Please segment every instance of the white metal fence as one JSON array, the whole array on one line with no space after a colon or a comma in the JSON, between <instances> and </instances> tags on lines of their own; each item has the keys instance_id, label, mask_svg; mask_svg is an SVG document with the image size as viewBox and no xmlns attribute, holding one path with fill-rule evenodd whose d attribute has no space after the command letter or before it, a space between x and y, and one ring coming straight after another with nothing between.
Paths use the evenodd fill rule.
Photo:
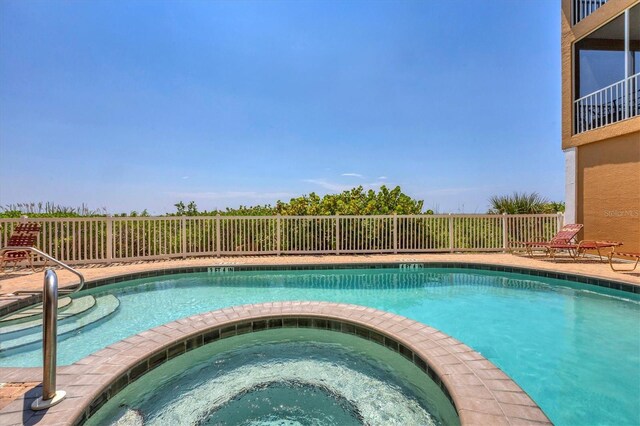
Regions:
<instances>
[{"instance_id":1,"label":"white metal fence","mask_svg":"<svg viewBox=\"0 0 640 426\"><path fill-rule=\"evenodd\" d=\"M43 218L0 219L0 247L6 246L14 226L23 221L36 222L42 225L36 247L67 263L73 264L147 260L178 257L235 255L280 254L401 253L476 251L502 251L521 246L517 242L549 240L562 225L563 216L559 214L517 215L382 215L360 216L240 216Z\"/></svg>"},{"instance_id":2,"label":"white metal fence","mask_svg":"<svg viewBox=\"0 0 640 426\"><path fill-rule=\"evenodd\" d=\"M573 0L572 7L573 25L577 24L581 20L588 16L607 2L609 0Z\"/></svg>"},{"instance_id":3,"label":"white metal fence","mask_svg":"<svg viewBox=\"0 0 640 426\"><path fill-rule=\"evenodd\" d=\"M638 73L597 91L577 99L574 104L575 108L575 126L574 133L577 134L604 126L622 120L640 115L640 73Z\"/></svg>"}]
</instances>

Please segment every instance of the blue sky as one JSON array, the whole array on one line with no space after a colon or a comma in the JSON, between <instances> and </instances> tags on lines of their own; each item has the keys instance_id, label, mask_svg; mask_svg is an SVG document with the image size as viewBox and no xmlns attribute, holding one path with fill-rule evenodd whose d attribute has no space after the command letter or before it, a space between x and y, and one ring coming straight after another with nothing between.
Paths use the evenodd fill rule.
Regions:
<instances>
[{"instance_id":1,"label":"blue sky","mask_svg":"<svg viewBox=\"0 0 640 426\"><path fill-rule=\"evenodd\" d=\"M0 0L0 206L18 202L49 201L71 206L105 207L111 212L148 209L154 213L172 212L174 202L195 200L201 209L269 203L311 192L323 194L361 185L371 187L400 185L404 191L438 212L485 213L490 195L533 190L553 200L563 200L563 157L560 145L560 10L559 1L326 1L148 2L12 1Z\"/></svg>"}]
</instances>

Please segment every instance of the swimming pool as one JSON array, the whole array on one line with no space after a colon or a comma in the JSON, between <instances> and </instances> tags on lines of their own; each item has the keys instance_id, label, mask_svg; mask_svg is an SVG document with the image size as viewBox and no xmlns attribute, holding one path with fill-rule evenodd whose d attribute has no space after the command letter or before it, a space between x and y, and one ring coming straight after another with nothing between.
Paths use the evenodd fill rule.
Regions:
<instances>
[{"instance_id":1,"label":"swimming pool","mask_svg":"<svg viewBox=\"0 0 640 426\"><path fill-rule=\"evenodd\" d=\"M559 280L507 273L449 269L404 270L394 269L358 270L232 272L227 274L186 274L142 279L82 292L79 296L93 295L98 300L110 293L118 299L119 305L111 314L77 329L70 327L60 340L58 351L59 364L69 364L109 344L148 328L197 313L235 305L281 300L309 300L334 301L364 305L399 314L435 327L476 349L513 378L540 406L555 424L637 424L640 417L640 308L637 295ZM0 351L0 366L33 366L41 363L38 344L28 344ZM61 321L61 325L83 320L81 316Z\"/></svg>"}]
</instances>

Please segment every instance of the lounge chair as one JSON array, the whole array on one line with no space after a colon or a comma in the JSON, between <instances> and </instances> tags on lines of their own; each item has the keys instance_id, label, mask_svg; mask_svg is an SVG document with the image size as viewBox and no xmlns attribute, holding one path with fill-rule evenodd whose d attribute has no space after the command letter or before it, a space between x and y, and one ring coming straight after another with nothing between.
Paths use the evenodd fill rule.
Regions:
<instances>
[{"instance_id":1,"label":"lounge chair","mask_svg":"<svg viewBox=\"0 0 640 426\"><path fill-rule=\"evenodd\" d=\"M12 234L7 242L7 247L34 247L41 229L41 225L36 223L23 223L16 226L13 230ZM35 271L33 264L34 254L28 250L8 250L3 247L0 251L0 270L4 272L5 263L13 263L14 270L19 262L27 260L32 270Z\"/></svg>"},{"instance_id":2,"label":"lounge chair","mask_svg":"<svg viewBox=\"0 0 640 426\"><path fill-rule=\"evenodd\" d=\"M531 257L533 254L533 248L543 248L550 254L551 247L555 246L571 244L571 241L575 239L576 236L583 227L583 224L568 224L563 226L551 240L543 242L542 241L532 242L526 242L520 243L525 246L526 251Z\"/></svg>"},{"instance_id":3,"label":"lounge chair","mask_svg":"<svg viewBox=\"0 0 640 426\"><path fill-rule=\"evenodd\" d=\"M618 272L627 272L634 271L638 265L640 261L640 253L631 253L615 252L615 249L612 249L611 253L608 256L610 266L613 271ZM635 259L635 263L632 269L618 269L614 268L612 260L614 256L626 257L631 259Z\"/></svg>"},{"instance_id":4,"label":"lounge chair","mask_svg":"<svg viewBox=\"0 0 640 426\"><path fill-rule=\"evenodd\" d=\"M603 260L601 249L607 248L611 248L613 253L616 247L623 245L621 242L588 240L583 240L576 244L570 243L554 243L547 246L548 253L551 258L555 258L555 251L564 250L568 251L571 257L576 260L588 250L597 250L600 261Z\"/></svg>"}]
</instances>

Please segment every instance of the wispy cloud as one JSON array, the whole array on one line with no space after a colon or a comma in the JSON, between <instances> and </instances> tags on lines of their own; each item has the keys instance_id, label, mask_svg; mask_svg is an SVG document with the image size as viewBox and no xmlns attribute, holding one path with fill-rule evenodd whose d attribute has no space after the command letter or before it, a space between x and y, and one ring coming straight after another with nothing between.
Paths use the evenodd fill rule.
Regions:
<instances>
[{"instance_id":1,"label":"wispy cloud","mask_svg":"<svg viewBox=\"0 0 640 426\"><path fill-rule=\"evenodd\" d=\"M182 179L184 180L189 179L189 176L183 176Z\"/></svg>"},{"instance_id":2,"label":"wispy cloud","mask_svg":"<svg viewBox=\"0 0 640 426\"><path fill-rule=\"evenodd\" d=\"M341 192L352 188L353 185L348 185L336 183L331 182L325 179L304 179L303 181L317 185L325 189L332 191Z\"/></svg>"},{"instance_id":3,"label":"wispy cloud","mask_svg":"<svg viewBox=\"0 0 640 426\"><path fill-rule=\"evenodd\" d=\"M220 192L173 192L168 194L174 197L182 199L197 200L215 200L238 199L272 200L277 199L284 199L293 197L296 195L288 192L269 192L247 191L224 191Z\"/></svg>"},{"instance_id":4,"label":"wispy cloud","mask_svg":"<svg viewBox=\"0 0 640 426\"><path fill-rule=\"evenodd\" d=\"M335 192L340 192L350 190L355 186L352 184L343 184L329 181L329 180L323 178L321 179L304 179L303 181L317 185L327 190ZM368 183L359 184L365 189L371 189L378 188L385 183L383 182L372 182Z\"/></svg>"},{"instance_id":5,"label":"wispy cloud","mask_svg":"<svg viewBox=\"0 0 640 426\"><path fill-rule=\"evenodd\" d=\"M381 176L376 179L380 180L384 180L389 179L385 176Z\"/></svg>"},{"instance_id":6,"label":"wispy cloud","mask_svg":"<svg viewBox=\"0 0 640 426\"><path fill-rule=\"evenodd\" d=\"M341 176L354 177L362 178L365 177L361 174L351 172L349 173L342 173Z\"/></svg>"},{"instance_id":7,"label":"wispy cloud","mask_svg":"<svg viewBox=\"0 0 640 426\"><path fill-rule=\"evenodd\" d=\"M478 191L482 191L488 189L485 187L457 187L455 188L443 188L432 190L426 192L427 195L440 195L444 196L457 195L469 192Z\"/></svg>"}]
</instances>

